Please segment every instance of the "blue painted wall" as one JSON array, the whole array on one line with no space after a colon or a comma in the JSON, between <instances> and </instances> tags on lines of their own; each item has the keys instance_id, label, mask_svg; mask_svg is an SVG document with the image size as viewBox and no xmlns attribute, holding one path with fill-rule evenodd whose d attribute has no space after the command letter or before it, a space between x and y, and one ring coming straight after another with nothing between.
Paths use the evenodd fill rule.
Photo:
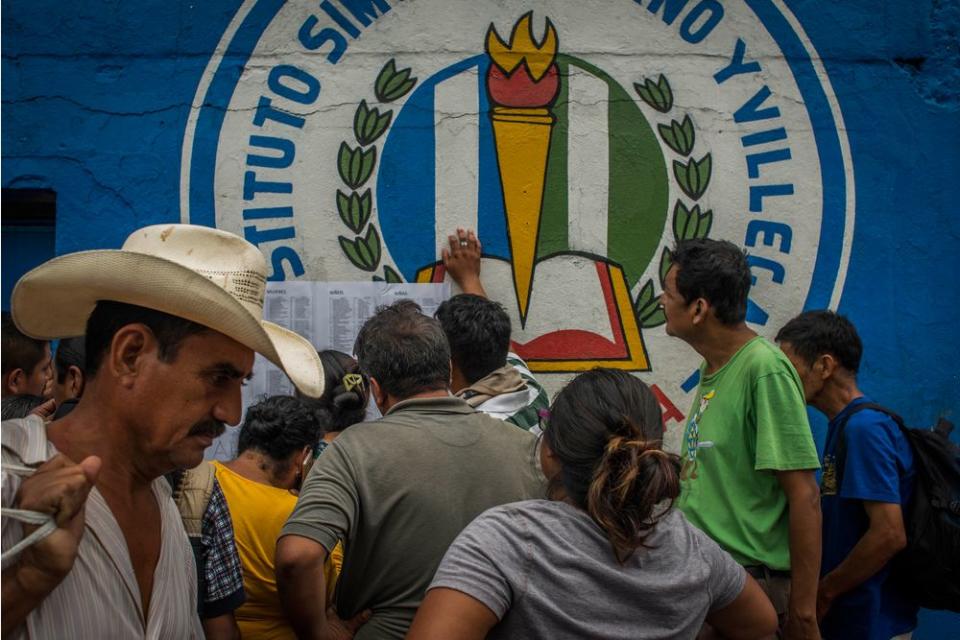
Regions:
<instances>
[{"instance_id":1,"label":"blue painted wall","mask_svg":"<svg viewBox=\"0 0 960 640\"><path fill-rule=\"evenodd\" d=\"M857 222L853 250L840 311L850 316L860 329L866 350L861 383L873 397L899 409L914 424L931 424L940 414L960 418L960 344L956 329L960 305L960 55L960 0L843 0L787 0L826 64L844 116L856 171ZM236 1L162 2L3 0L2 5L2 186L53 189L57 194L56 252L63 253L87 248L119 246L130 231L145 224L179 220L178 199L181 143L191 102L204 66L240 2ZM916 639L960 637L957 616L926 612Z\"/></svg>"}]
</instances>

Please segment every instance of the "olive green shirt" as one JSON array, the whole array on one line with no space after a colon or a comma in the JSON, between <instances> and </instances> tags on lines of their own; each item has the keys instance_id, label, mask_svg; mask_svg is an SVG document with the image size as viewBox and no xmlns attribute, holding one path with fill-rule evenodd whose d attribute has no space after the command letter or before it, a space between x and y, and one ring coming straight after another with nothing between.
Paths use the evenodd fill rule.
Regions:
<instances>
[{"instance_id":1,"label":"olive green shirt","mask_svg":"<svg viewBox=\"0 0 960 640\"><path fill-rule=\"evenodd\" d=\"M304 484L296 506L280 535L297 535L313 539L330 551L342 538L345 548L344 562L335 597L338 614L344 619L371 607L374 616L357 632L356 639L403 638L446 550L462 529L483 511L497 505L544 496L545 481L536 454L537 439L528 432L474 410L462 400L452 397L408 400L393 406L381 420L355 425L345 430L319 457Z\"/></svg>"}]
</instances>

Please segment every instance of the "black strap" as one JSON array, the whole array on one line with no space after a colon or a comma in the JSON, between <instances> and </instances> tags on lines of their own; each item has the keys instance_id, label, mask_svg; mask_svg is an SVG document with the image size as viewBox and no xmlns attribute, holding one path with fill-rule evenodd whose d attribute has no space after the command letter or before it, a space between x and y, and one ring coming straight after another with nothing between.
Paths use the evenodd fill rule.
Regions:
<instances>
[{"instance_id":1,"label":"black strap","mask_svg":"<svg viewBox=\"0 0 960 640\"><path fill-rule=\"evenodd\" d=\"M847 423L852 416L861 411L871 409L883 413L893 419L904 435L907 435L907 428L902 418L896 413L879 404L871 402L863 402L854 406L848 411L839 424L836 431L835 440L837 441L835 459L837 493L839 493L842 487L843 470L846 456L846 442L844 437L844 433Z\"/></svg>"}]
</instances>

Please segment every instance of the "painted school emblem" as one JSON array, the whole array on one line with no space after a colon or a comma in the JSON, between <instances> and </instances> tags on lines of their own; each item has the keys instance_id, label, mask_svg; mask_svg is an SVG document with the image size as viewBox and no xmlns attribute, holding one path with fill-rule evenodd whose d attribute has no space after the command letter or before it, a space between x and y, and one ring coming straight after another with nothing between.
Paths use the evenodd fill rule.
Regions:
<instances>
[{"instance_id":1,"label":"painted school emblem","mask_svg":"<svg viewBox=\"0 0 960 640\"><path fill-rule=\"evenodd\" d=\"M613 4L602 0L539 2L534 13L496 3L439 0L325 0L318 2L248 0L231 23L200 84L184 140L181 205L183 219L239 232L262 248L273 269L272 279L438 281L446 277L438 258L447 234L457 227L477 228L484 247L483 278L490 294L505 305L514 322L514 349L541 373L570 373L601 365L628 369L656 384L669 420L679 422L695 382L696 357L687 347L665 336L657 300L669 263L666 249L680 238L721 237L747 247L755 279L747 320L767 335L803 308L835 306L842 290L853 222L853 176L841 117L822 66L792 13L778 0L732 2L655 0Z\"/></svg>"}]
</instances>

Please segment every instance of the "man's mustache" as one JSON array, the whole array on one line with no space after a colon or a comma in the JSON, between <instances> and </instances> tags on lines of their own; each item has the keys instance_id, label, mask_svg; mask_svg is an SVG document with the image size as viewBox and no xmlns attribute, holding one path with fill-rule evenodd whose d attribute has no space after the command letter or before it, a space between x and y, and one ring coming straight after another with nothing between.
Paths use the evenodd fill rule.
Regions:
<instances>
[{"instance_id":1,"label":"man's mustache","mask_svg":"<svg viewBox=\"0 0 960 640\"><path fill-rule=\"evenodd\" d=\"M196 424L191 428L188 435L191 436L207 436L213 438L219 437L225 430L225 423L215 420L208 420Z\"/></svg>"}]
</instances>

